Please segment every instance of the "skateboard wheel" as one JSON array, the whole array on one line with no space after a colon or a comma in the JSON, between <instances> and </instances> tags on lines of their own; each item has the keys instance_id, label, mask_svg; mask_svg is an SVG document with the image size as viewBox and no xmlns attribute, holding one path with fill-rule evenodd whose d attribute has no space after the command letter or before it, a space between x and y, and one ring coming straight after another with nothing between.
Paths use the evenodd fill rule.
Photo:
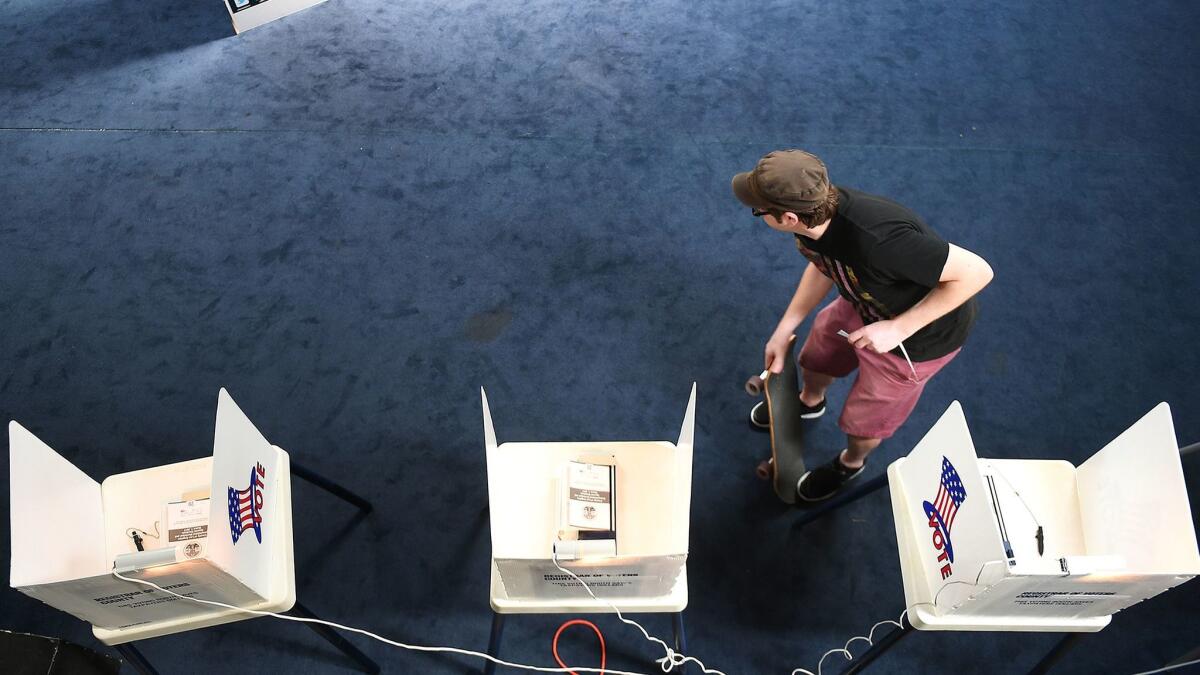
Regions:
<instances>
[{"instance_id":1,"label":"skateboard wheel","mask_svg":"<svg viewBox=\"0 0 1200 675\"><path fill-rule=\"evenodd\" d=\"M764 383L761 377L754 375L747 380L744 387L747 394L754 396L761 395Z\"/></svg>"},{"instance_id":2,"label":"skateboard wheel","mask_svg":"<svg viewBox=\"0 0 1200 675\"><path fill-rule=\"evenodd\" d=\"M760 479L765 481L772 479L773 467L771 460L765 460L760 462L756 469L756 476Z\"/></svg>"}]
</instances>

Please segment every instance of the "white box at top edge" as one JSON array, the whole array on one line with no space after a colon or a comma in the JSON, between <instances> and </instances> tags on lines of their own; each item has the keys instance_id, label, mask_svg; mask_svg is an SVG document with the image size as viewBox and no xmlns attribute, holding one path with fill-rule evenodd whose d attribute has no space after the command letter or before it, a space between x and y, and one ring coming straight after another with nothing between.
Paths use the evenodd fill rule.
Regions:
<instances>
[{"instance_id":1,"label":"white box at top edge","mask_svg":"<svg viewBox=\"0 0 1200 675\"><path fill-rule=\"evenodd\" d=\"M267 23L292 14L324 2L326 0L269 0L235 11L230 5L228 0L222 0L231 18L235 32L239 34Z\"/></svg>"}]
</instances>

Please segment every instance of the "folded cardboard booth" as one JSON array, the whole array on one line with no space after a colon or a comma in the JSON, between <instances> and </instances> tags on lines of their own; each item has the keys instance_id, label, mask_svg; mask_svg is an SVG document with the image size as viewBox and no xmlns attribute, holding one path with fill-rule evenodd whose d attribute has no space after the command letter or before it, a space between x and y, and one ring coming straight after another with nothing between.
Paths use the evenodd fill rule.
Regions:
<instances>
[{"instance_id":1,"label":"folded cardboard booth","mask_svg":"<svg viewBox=\"0 0 1200 675\"><path fill-rule=\"evenodd\" d=\"M556 569L552 557L561 522L564 467L570 462L602 457L615 466L616 555L584 556L560 563L585 580L600 599L617 600L621 608L647 611L681 611L687 601L686 562L688 548L692 457L696 392L693 385L678 442L652 441L614 442L529 442L497 444L486 393L482 393L493 563L492 607L500 612L539 611L559 602L588 598L577 582Z\"/></svg>"},{"instance_id":2,"label":"folded cardboard booth","mask_svg":"<svg viewBox=\"0 0 1200 675\"><path fill-rule=\"evenodd\" d=\"M213 456L110 476L98 484L15 421L10 423L11 587L92 624L99 639L110 644L247 618L252 615L191 602L111 576L115 566L126 576L148 580L179 593L243 607L287 611L295 601L288 454L267 442L223 388L218 399ZM146 551L139 554L130 532L143 532ZM183 524L169 530L169 519ZM208 506L207 519L200 509Z\"/></svg>"},{"instance_id":3,"label":"folded cardboard booth","mask_svg":"<svg viewBox=\"0 0 1200 675\"><path fill-rule=\"evenodd\" d=\"M1098 631L1109 623L1112 614L1200 575L1200 556L1169 406L1163 402L1079 467L1062 460L978 459L960 404L954 402L908 457L895 461L888 470L907 607L914 628L932 630Z\"/></svg>"}]
</instances>

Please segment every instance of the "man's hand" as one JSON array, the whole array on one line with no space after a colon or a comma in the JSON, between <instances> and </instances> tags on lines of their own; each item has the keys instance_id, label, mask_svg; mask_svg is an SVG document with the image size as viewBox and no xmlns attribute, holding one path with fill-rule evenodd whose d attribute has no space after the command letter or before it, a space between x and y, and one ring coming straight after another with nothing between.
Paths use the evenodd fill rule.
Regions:
<instances>
[{"instance_id":1,"label":"man's hand","mask_svg":"<svg viewBox=\"0 0 1200 675\"><path fill-rule=\"evenodd\" d=\"M764 351L764 368L773 373L777 374L781 372L785 364L786 355L789 342L793 334L792 332L781 332L777 330L767 342Z\"/></svg>"},{"instance_id":2,"label":"man's hand","mask_svg":"<svg viewBox=\"0 0 1200 675\"><path fill-rule=\"evenodd\" d=\"M867 325L849 334L848 341L856 348L869 350L878 353L886 353L894 349L904 340L911 336L895 320L884 320Z\"/></svg>"}]
</instances>

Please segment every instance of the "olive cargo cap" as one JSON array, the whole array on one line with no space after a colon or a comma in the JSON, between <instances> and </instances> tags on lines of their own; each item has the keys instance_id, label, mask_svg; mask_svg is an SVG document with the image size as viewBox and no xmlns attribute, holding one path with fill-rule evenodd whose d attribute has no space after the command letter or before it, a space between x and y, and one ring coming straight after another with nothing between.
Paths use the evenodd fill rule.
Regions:
<instances>
[{"instance_id":1,"label":"olive cargo cap","mask_svg":"<svg viewBox=\"0 0 1200 675\"><path fill-rule=\"evenodd\" d=\"M829 189L829 182L826 167L817 156L801 150L772 151L761 158L753 170L735 175L732 180L732 189L737 198L751 208L770 211L788 211L796 213L808 213L820 206L825 200Z\"/></svg>"}]
</instances>

